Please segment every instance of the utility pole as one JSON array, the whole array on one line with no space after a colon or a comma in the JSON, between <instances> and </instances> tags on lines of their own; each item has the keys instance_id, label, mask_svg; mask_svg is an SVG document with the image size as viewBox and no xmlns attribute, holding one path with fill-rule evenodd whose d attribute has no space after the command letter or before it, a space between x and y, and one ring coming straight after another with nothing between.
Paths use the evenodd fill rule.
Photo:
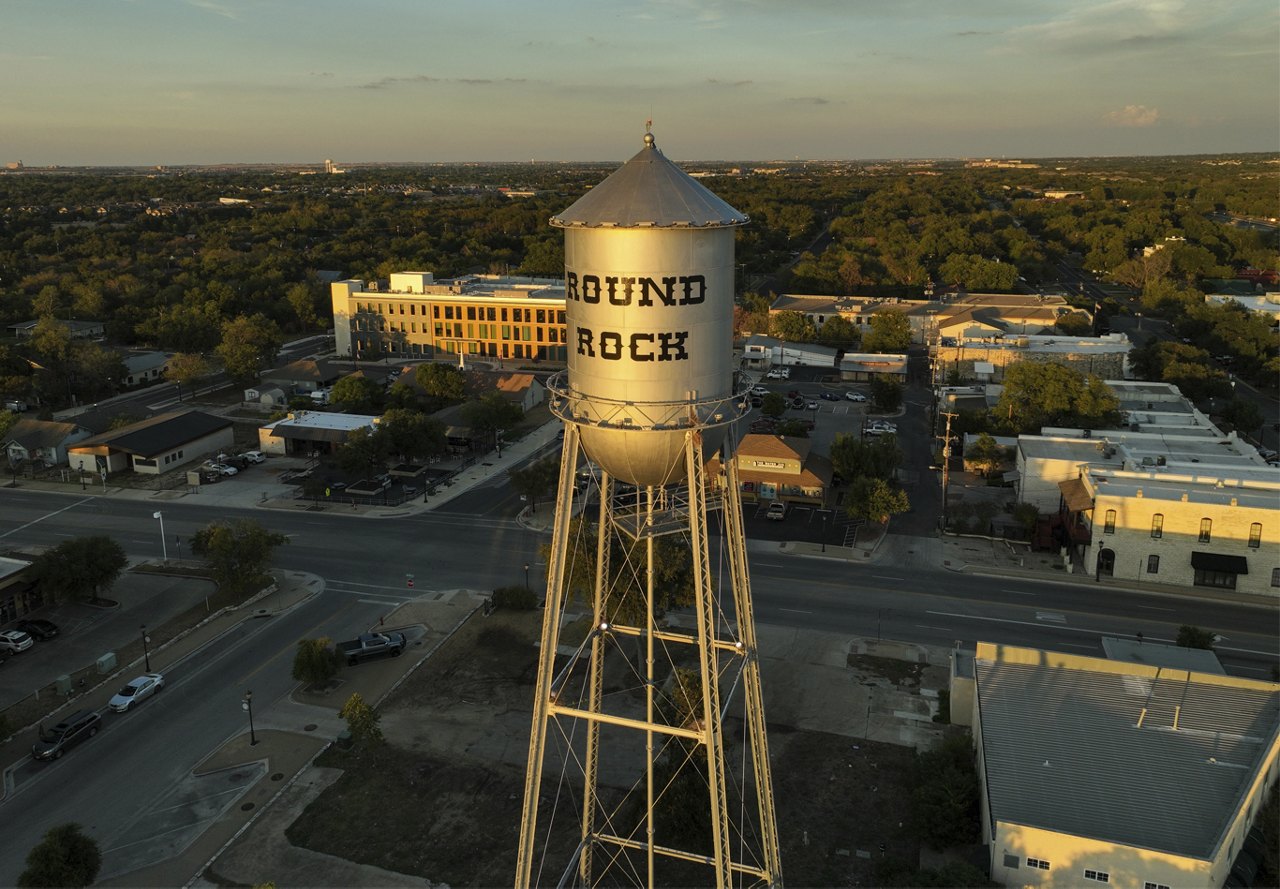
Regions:
<instances>
[{"instance_id":1,"label":"utility pole","mask_svg":"<svg viewBox=\"0 0 1280 889\"><path fill-rule=\"evenodd\" d=\"M959 414L952 412L943 412L942 415L946 417L942 454L943 458L942 463L942 527L945 532L947 526L948 504L949 467L951 444L951 420Z\"/></svg>"}]
</instances>

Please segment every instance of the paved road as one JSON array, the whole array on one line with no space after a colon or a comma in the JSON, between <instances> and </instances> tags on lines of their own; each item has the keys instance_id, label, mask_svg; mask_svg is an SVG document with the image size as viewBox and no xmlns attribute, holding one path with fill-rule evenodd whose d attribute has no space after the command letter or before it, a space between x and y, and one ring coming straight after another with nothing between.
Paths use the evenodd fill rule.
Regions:
<instances>
[{"instance_id":1,"label":"paved road","mask_svg":"<svg viewBox=\"0 0 1280 889\"><path fill-rule=\"evenodd\" d=\"M225 795L244 785L228 774L228 786L193 799L186 795L176 799L170 794L208 754L228 738L245 731L246 715L240 706L244 691L252 689L256 711L266 713L295 686L289 670L297 639L327 635L338 638L371 624L385 607L354 595L327 592L284 615L250 622L167 672L165 690L129 714L104 714L104 730L58 761L46 764L29 763L16 770L14 795L0 807L0 885L14 885L27 852L51 825L70 820L82 823L104 851L103 875L126 872L172 854L172 848L134 842L134 824L171 805L185 809L181 816L166 816L200 829L217 805L235 801ZM195 837L186 834L171 836L164 842L179 843Z\"/></svg>"}]
</instances>

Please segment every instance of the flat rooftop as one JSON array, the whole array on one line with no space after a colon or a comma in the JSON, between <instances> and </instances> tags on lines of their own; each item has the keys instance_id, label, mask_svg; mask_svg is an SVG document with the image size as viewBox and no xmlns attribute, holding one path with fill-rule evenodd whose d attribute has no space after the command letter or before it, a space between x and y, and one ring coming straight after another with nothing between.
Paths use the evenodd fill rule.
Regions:
<instances>
[{"instance_id":1,"label":"flat rooftop","mask_svg":"<svg viewBox=\"0 0 1280 889\"><path fill-rule=\"evenodd\" d=\"M375 416L357 415L316 411L296 411L285 418L265 425L263 428L272 429L283 427L348 431L372 426L380 419Z\"/></svg>"},{"instance_id":2,"label":"flat rooftop","mask_svg":"<svg viewBox=\"0 0 1280 889\"><path fill-rule=\"evenodd\" d=\"M1205 859L1213 856L1244 794L1271 750L1280 742L1280 684L1164 667L980 643L974 661L984 760L992 815L996 819L1094 839Z\"/></svg>"},{"instance_id":3,"label":"flat rooftop","mask_svg":"<svg viewBox=\"0 0 1280 889\"><path fill-rule=\"evenodd\" d=\"M1259 471L1260 477L1237 478L1242 474L1233 470L1230 479L1221 474L1192 477L1183 474L1125 473L1117 477L1105 469L1100 468L1090 473L1090 486L1094 489L1096 497L1109 496L1125 498L1137 498L1140 491L1142 499L1179 502L1185 498L1189 502L1267 510L1275 510L1280 497L1280 469L1270 468L1268 472Z\"/></svg>"}]
</instances>

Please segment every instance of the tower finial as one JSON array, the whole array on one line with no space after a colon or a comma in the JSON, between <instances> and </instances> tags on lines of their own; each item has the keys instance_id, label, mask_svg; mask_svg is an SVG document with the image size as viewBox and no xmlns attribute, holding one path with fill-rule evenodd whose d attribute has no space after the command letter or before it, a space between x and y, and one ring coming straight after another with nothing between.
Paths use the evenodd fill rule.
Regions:
<instances>
[{"instance_id":1,"label":"tower finial","mask_svg":"<svg viewBox=\"0 0 1280 889\"><path fill-rule=\"evenodd\" d=\"M645 130L644 143L647 148L653 148L655 144L655 139L651 132L652 124L652 118L645 121Z\"/></svg>"}]
</instances>

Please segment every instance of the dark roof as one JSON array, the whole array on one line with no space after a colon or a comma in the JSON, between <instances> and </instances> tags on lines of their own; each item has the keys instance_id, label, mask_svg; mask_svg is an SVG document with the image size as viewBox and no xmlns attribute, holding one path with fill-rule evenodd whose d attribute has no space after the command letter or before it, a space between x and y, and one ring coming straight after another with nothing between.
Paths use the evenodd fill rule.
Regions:
<instances>
[{"instance_id":1,"label":"dark roof","mask_svg":"<svg viewBox=\"0 0 1280 889\"><path fill-rule=\"evenodd\" d=\"M646 133L642 150L564 211L550 220L556 227L716 227L745 225L749 219L688 175L659 151L651 134Z\"/></svg>"},{"instance_id":2,"label":"dark roof","mask_svg":"<svg viewBox=\"0 0 1280 889\"><path fill-rule=\"evenodd\" d=\"M323 359L303 359L289 363L282 367L266 371L262 375L262 380L283 380L295 382L327 382L335 380L344 375L344 371Z\"/></svg>"},{"instance_id":3,"label":"dark roof","mask_svg":"<svg viewBox=\"0 0 1280 889\"><path fill-rule=\"evenodd\" d=\"M26 419L20 419L10 429L5 441L15 441L28 451L48 447L56 447L79 428L75 423Z\"/></svg>"},{"instance_id":4,"label":"dark roof","mask_svg":"<svg viewBox=\"0 0 1280 889\"><path fill-rule=\"evenodd\" d=\"M154 417L91 437L71 446L71 450L80 450L91 447L104 445L116 450L148 458L164 453L191 441L232 426L232 421L196 410L187 410L161 414Z\"/></svg>"}]
</instances>

